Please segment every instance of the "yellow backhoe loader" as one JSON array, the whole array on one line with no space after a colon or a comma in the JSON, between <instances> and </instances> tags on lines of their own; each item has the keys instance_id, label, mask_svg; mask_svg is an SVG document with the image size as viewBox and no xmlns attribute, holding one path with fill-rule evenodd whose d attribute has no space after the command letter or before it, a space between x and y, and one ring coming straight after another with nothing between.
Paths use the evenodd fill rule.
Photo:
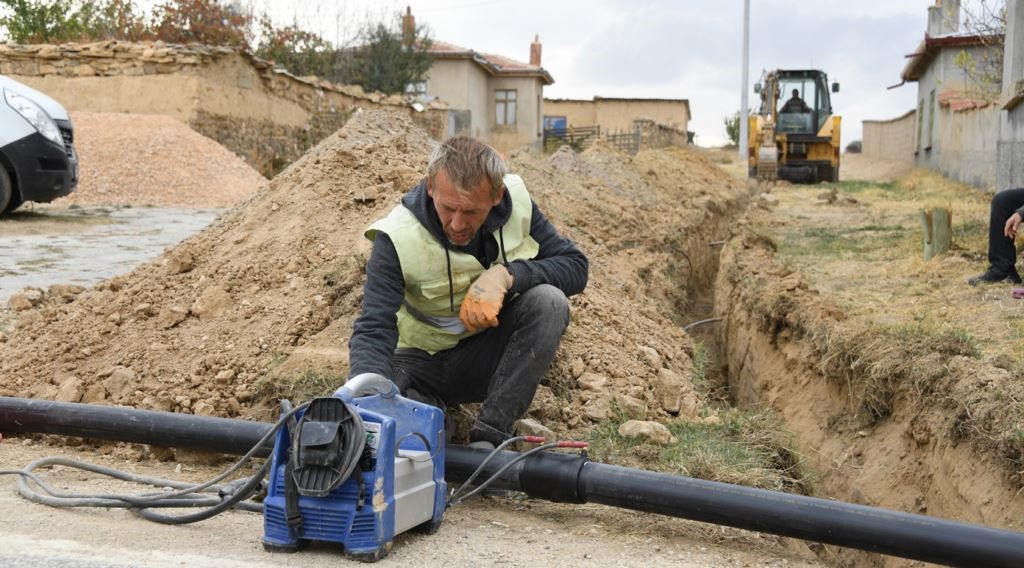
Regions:
<instances>
[{"instance_id":1,"label":"yellow backhoe loader","mask_svg":"<svg viewBox=\"0 0 1024 568\"><path fill-rule=\"evenodd\" d=\"M829 90L827 74L819 70L775 70L763 73L761 81L754 84L754 89L761 97L760 109L749 117L748 163L750 177L768 181L779 179L802 183L837 182L839 178L840 154L840 129L841 117L833 114L830 92L839 93L839 84L834 82Z\"/></svg>"}]
</instances>

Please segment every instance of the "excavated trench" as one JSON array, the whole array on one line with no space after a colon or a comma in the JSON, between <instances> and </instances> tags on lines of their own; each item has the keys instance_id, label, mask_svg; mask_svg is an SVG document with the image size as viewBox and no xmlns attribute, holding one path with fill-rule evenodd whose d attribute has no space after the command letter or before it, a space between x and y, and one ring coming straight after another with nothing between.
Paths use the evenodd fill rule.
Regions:
<instances>
[{"instance_id":1,"label":"excavated trench","mask_svg":"<svg viewBox=\"0 0 1024 568\"><path fill-rule=\"evenodd\" d=\"M839 343L845 316L821 299L821 295L774 257L774 245L754 227L736 227L738 215L723 212L715 222L703 225L700 236L685 241L683 265L693 265L681 311L681 323L701 321L687 332L711 355L705 373L709 380L708 396L741 409L771 411L782 418L786 429L793 434L795 447L789 449L801 458L801 475L814 496L1014 530L1024 516L1018 485L1008 473L1006 452L991 451L962 432L964 419L948 406L923 399L920 385L892 386L883 415L865 417L865 393L857 386L870 371L856 352L838 356L830 342ZM843 566L915 566L921 563L843 548L809 545L823 560ZM954 357L944 363L948 373L972 368Z\"/></svg>"},{"instance_id":2,"label":"excavated trench","mask_svg":"<svg viewBox=\"0 0 1024 568\"><path fill-rule=\"evenodd\" d=\"M705 371L712 385L688 418L721 399L742 408L772 409L796 437L790 452L802 458L804 475L815 496L1013 529L1024 511L997 452L978 452L969 430L977 423L946 406L922 405L914 384L893 387L875 421L864 421L857 352L839 353L834 349L843 314L822 305L819 293L775 259L770 243L756 235L751 192L705 159L684 151L644 152L632 157L597 147L582 155L514 156L510 159L550 218L591 257L591 281L585 294L573 298L573 319L548 379L531 408L531 417L563 435L583 435L612 417L611 406L634 408L648 420L674 420L680 413L679 399L690 394L693 354L682 326L704 319L721 318L689 329L690 338L702 343L715 360ZM348 367L347 338L361 301L362 269L369 246L362 234L367 220L384 215L405 189L415 184L432 143L403 117L365 112L219 222L150 263L69 300L53 295L20 316L18 327L0 348L0 375L17 378L0 385L0 395L107 404L201 415L266 419L275 413L274 398L282 394L296 401L297 385L318 393L334 388ZM902 564L898 561L828 547L821 555L840 564ZM960 358L946 357L941 366L972 368Z\"/></svg>"}]
</instances>

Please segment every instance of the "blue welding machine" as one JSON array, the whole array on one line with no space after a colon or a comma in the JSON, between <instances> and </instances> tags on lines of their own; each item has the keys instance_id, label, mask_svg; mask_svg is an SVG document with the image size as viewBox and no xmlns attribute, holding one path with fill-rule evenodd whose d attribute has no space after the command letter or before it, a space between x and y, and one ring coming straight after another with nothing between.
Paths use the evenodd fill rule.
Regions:
<instances>
[{"instance_id":1,"label":"blue welding machine","mask_svg":"<svg viewBox=\"0 0 1024 568\"><path fill-rule=\"evenodd\" d=\"M310 541L340 542L347 556L360 561L375 561L386 556L396 535L413 528L432 533L437 530L443 517L447 490L444 478L444 416L440 409L401 397L393 383L374 374L355 377L330 397L315 399L276 434L268 494L264 502L264 549L271 551L293 551Z\"/></svg>"}]
</instances>

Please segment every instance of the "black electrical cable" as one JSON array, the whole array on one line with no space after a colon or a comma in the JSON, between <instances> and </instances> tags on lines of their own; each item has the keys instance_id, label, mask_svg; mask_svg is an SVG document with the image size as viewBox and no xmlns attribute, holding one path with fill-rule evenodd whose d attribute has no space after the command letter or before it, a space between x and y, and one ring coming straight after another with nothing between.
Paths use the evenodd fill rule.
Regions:
<instances>
[{"instance_id":1,"label":"black electrical cable","mask_svg":"<svg viewBox=\"0 0 1024 568\"><path fill-rule=\"evenodd\" d=\"M230 508L240 501L249 497L259 486L269 471L273 460L266 460L255 475L251 476L246 484L238 491L232 494L218 504L197 513L175 516L165 515L153 512L144 508L134 510L148 520L164 524L176 525L193 523L213 517Z\"/></svg>"},{"instance_id":2,"label":"black electrical cable","mask_svg":"<svg viewBox=\"0 0 1024 568\"><path fill-rule=\"evenodd\" d=\"M225 471L209 481L199 484L188 484L169 480L139 476L93 464L59 457L42 458L21 470L0 470L0 475L19 475L18 486L20 495L34 502L56 507L87 507L128 508L149 520L165 524L186 524L210 518L232 507L250 511L262 512L262 505L240 503L249 497L258 489L269 470L272 462L268 458L255 474L244 480L237 480L223 487L216 484L237 471L255 456L269 439L299 412L307 408L308 403L291 409L283 405L288 410L253 446L250 450ZM177 490L133 495L105 494L77 494L60 492L53 489L33 472L37 467L60 465L81 469L127 481L165 487L173 487ZM147 510L153 508L180 508L184 507L209 507L202 512L178 516L164 515ZM31 487L26 480L31 480L48 495L44 495ZM205 491L217 491L221 496L201 495Z\"/></svg>"},{"instance_id":3,"label":"black electrical cable","mask_svg":"<svg viewBox=\"0 0 1024 568\"><path fill-rule=\"evenodd\" d=\"M64 466L84 470L129 482L181 489L196 487L193 485L165 479L144 477L89 463L62 457L48 457L33 462L21 470L3 470L0 474L19 475L34 482L46 495L40 493L25 485L19 485L19 490L25 498L41 504L58 507L193 507L215 505L221 501L220 497L199 495L197 491L191 494L170 496L168 491L130 496L111 494L79 494L60 492L51 487L41 478L33 472L40 467ZM201 491L226 492L227 488L215 485ZM161 498L154 501L153 495Z\"/></svg>"},{"instance_id":4,"label":"black electrical cable","mask_svg":"<svg viewBox=\"0 0 1024 568\"><path fill-rule=\"evenodd\" d=\"M506 440L494 449L490 453L458 489L451 492L446 507L457 505L480 492L493 482L501 477L507 470L531 456L542 451L560 446L557 442L543 444L522 453L510 460L477 486L468 492L464 491L467 487L471 487L474 480L485 469L486 465L506 447L515 442L525 439L525 436L518 436Z\"/></svg>"}]
</instances>

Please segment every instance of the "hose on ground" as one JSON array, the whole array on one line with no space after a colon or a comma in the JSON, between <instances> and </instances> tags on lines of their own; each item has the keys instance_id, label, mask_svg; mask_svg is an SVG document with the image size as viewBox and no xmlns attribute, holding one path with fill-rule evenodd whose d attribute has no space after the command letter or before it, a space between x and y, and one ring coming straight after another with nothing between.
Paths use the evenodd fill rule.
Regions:
<instances>
[{"instance_id":1,"label":"hose on ground","mask_svg":"<svg viewBox=\"0 0 1024 568\"><path fill-rule=\"evenodd\" d=\"M126 508L149 520L164 524L186 524L210 518L230 508L262 513L262 505L242 502L259 489L270 468L271 460L266 460L254 475L221 485L220 482L234 474L253 458L263 445L296 414L309 406L305 404L288 410L263 436L250 450L225 471L206 482L195 484L137 475L107 467L62 457L49 457L37 460L20 470L0 470L0 475L18 475L18 492L28 500L53 507L87 507ZM174 490L135 494L85 494L61 492L48 485L34 471L40 467L64 466L83 470L125 481L159 487L170 487ZM184 508L188 507L206 507L204 511L176 516L161 514L149 510L157 508ZM30 481L39 487L39 491L31 485Z\"/></svg>"}]
</instances>

